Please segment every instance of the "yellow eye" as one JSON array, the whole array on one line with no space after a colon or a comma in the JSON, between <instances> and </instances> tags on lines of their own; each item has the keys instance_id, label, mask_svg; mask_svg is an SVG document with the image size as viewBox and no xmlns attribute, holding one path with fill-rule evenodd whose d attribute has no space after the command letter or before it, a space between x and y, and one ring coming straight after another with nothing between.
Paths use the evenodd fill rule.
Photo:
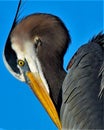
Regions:
<instances>
[{"instance_id":1,"label":"yellow eye","mask_svg":"<svg viewBox=\"0 0 104 130\"><path fill-rule=\"evenodd\" d=\"M18 65L21 67L25 65L25 62L22 60L18 60Z\"/></svg>"}]
</instances>

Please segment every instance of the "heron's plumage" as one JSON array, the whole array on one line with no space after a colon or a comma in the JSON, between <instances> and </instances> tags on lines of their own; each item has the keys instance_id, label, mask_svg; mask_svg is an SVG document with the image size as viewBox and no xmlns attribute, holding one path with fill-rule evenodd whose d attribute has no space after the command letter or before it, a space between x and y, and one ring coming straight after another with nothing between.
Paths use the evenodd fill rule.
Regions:
<instances>
[{"instance_id":1,"label":"heron's plumage","mask_svg":"<svg viewBox=\"0 0 104 130\"><path fill-rule=\"evenodd\" d=\"M102 96L99 96L101 90L101 86L103 78L103 73L102 73L99 75L104 59L104 50L102 46L98 43L96 41L96 37L94 42L94 39L87 44L82 46L76 53L74 57L73 58L73 62L65 79L63 83L62 90L62 98L61 115L60 115L62 123L63 128L69 129L69 128L74 130L75 129L103 129L104 127L104 93L103 91ZM104 39L104 34L102 34L101 35ZM102 40L100 39L99 39L100 41Z\"/></svg>"}]
</instances>

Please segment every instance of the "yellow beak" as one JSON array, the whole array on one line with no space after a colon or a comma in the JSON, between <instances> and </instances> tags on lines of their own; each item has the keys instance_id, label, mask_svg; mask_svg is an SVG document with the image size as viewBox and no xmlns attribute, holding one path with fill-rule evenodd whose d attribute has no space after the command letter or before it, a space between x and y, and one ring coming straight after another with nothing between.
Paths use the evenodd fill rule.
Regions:
<instances>
[{"instance_id":1,"label":"yellow beak","mask_svg":"<svg viewBox=\"0 0 104 130\"><path fill-rule=\"evenodd\" d=\"M26 75L28 78L30 82L29 81L29 85L39 100L47 112L51 118L52 120L59 129L60 130L62 129L60 120L59 119L58 114L52 101L46 89L45 88L45 87L38 73L32 74L34 73L28 72L27 71Z\"/></svg>"}]
</instances>

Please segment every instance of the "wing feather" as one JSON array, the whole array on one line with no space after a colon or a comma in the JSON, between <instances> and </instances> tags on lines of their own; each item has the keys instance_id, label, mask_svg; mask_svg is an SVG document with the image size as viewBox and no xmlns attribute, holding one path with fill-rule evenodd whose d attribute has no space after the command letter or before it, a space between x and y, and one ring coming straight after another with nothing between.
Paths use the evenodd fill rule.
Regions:
<instances>
[{"instance_id":1,"label":"wing feather","mask_svg":"<svg viewBox=\"0 0 104 130\"><path fill-rule=\"evenodd\" d=\"M104 51L102 47L99 44L95 43L88 43L90 44L83 45L77 52L73 58L72 62L73 62L71 67L63 83L62 90L62 102L60 118L61 118L63 129L69 130L86 129L104 129L104 117L103 98L101 98L100 99L99 94L101 90L101 84L103 84L104 86L104 78L101 78L103 77L99 75L103 75L103 73L99 74L101 70L102 65L103 65L104 56Z\"/></svg>"}]
</instances>

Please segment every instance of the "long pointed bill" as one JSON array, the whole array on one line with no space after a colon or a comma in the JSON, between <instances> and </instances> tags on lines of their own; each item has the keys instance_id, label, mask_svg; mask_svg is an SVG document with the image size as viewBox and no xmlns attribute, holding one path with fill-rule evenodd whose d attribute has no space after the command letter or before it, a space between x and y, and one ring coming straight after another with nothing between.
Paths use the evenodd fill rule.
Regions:
<instances>
[{"instance_id":1,"label":"long pointed bill","mask_svg":"<svg viewBox=\"0 0 104 130\"><path fill-rule=\"evenodd\" d=\"M45 88L45 87L38 73L32 74L34 73L28 72L26 74L27 78L28 76L29 82L30 83L28 83L31 88L41 103L44 107L47 112L55 124L59 129L59 130L63 129L61 127L61 125L57 112L51 99L46 89Z\"/></svg>"}]
</instances>

